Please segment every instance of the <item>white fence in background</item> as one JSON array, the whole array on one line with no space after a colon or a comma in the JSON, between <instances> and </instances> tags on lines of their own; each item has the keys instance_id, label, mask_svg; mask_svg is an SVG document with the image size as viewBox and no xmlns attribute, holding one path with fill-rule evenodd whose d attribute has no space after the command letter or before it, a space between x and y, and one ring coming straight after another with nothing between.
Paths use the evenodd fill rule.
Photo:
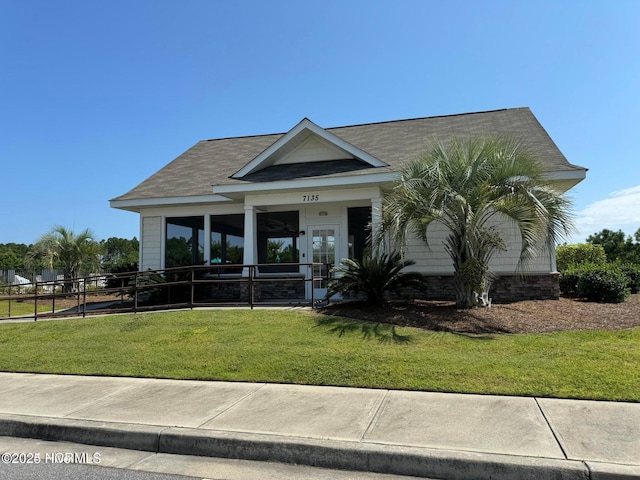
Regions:
<instances>
[{"instance_id":1,"label":"white fence in background","mask_svg":"<svg viewBox=\"0 0 640 480\"><path fill-rule=\"evenodd\" d=\"M13 286L29 288L33 287L35 283L44 282L56 282L55 284L51 283L42 287L46 290L53 291L54 287L63 285L64 276L61 272L55 269L45 269L38 271L28 271L12 269L6 269L0 268L0 285L4 284ZM97 274L88 274L93 278L91 284L94 287L105 287L106 276L95 278Z\"/></svg>"}]
</instances>

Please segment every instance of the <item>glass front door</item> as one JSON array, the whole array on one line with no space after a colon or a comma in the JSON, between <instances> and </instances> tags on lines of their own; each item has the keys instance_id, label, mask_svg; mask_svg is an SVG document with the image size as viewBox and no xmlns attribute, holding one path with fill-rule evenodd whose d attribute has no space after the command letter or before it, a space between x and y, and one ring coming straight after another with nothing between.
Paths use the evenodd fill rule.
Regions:
<instances>
[{"instance_id":1,"label":"glass front door","mask_svg":"<svg viewBox=\"0 0 640 480\"><path fill-rule=\"evenodd\" d=\"M309 236L309 251L312 252L311 261L321 265L314 265L312 270L314 279L312 284L314 298L318 300L322 299L326 296L327 290L326 280L330 271L335 265L338 253L339 225L323 225L319 226L308 226Z\"/></svg>"}]
</instances>

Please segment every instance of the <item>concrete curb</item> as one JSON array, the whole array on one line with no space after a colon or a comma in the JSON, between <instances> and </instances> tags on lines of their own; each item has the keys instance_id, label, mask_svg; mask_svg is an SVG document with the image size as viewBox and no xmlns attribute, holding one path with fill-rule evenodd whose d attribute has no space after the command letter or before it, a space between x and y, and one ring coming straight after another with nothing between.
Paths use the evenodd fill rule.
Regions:
<instances>
[{"instance_id":1,"label":"concrete curb","mask_svg":"<svg viewBox=\"0 0 640 480\"><path fill-rule=\"evenodd\" d=\"M597 462L587 461L586 463L590 471L590 480L636 480L640 479L640 467L636 466L625 465Z\"/></svg>"},{"instance_id":2,"label":"concrete curb","mask_svg":"<svg viewBox=\"0 0 640 480\"><path fill-rule=\"evenodd\" d=\"M512 480L516 478L520 480L556 479L561 480L621 480L640 479L640 473L635 468L599 463L587 464L580 461L420 448L357 442L286 437L274 435L228 432L175 427L166 427L17 415L0 415L0 435L87 444L153 452L287 463L335 469L362 471L454 480Z\"/></svg>"}]
</instances>

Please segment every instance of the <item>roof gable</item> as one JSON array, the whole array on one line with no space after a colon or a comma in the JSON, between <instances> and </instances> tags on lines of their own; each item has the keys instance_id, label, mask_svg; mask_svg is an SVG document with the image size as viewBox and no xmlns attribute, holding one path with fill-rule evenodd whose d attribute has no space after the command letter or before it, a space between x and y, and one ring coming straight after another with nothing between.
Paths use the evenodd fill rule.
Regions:
<instances>
[{"instance_id":1,"label":"roof gable","mask_svg":"<svg viewBox=\"0 0 640 480\"><path fill-rule=\"evenodd\" d=\"M358 160L373 167L385 167L387 164L339 137L331 133L305 118L288 132L279 138L265 150L246 164L230 177L237 179L241 179L260 170L277 165L315 162L331 160Z\"/></svg>"}]
</instances>

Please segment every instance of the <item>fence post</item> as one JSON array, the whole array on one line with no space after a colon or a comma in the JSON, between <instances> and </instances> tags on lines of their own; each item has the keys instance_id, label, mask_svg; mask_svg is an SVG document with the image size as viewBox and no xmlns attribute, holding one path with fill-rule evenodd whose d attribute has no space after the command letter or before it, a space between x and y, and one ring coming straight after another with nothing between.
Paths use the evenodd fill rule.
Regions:
<instances>
[{"instance_id":1,"label":"fence post","mask_svg":"<svg viewBox=\"0 0 640 480\"><path fill-rule=\"evenodd\" d=\"M138 290L137 286L138 280L138 272L136 272L134 276L134 291L133 289L134 295L134 313L137 313L138 305Z\"/></svg>"},{"instance_id":2,"label":"fence post","mask_svg":"<svg viewBox=\"0 0 640 480\"><path fill-rule=\"evenodd\" d=\"M310 274L311 282L311 301L312 309L316 308L315 307L314 290L315 284L314 286L315 279L315 275L314 266L312 263L310 267L311 269L311 276Z\"/></svg>"},{"instance_id":3,"label":"fence post","mask_svg":"<svg viewBox=\"0 0 640 480\"><path fill-rule=\"evenodd\" d=\"M255 273L255 266L252 265L249 269L249 297L250 309L252 309L253 311L254 305L254 292L253 277Z\"/></svg>"},{"instance_id":4,"label":"fence post","mask_svg":"<svg viewBox=\"0 0 640 480\"><path fill-rule=\"evenodd\" d=\"M34 322L37 321L38 313L38 283L36 280L35 285L34 305Z\"/></svg>"},{"instance_id":5,"label":"fence post","mask_svg":"<svg viewBox=\"0 0 640 480\"><path fill-rule=\"evenodd\" d=\"M87 277L84 277L83 280L83 301L82 314L83 318L86 318L86 297L87 281Z\"/></svg>"},{"instance_id":6,"label":"fence post","mask_svg":"<svg viewBox=\"0 0 640 480\"><path fill-rule=\"evenodd\" d=\"M190 276L191 280L190 284L191 288L190 304L190 308L193 309L194 305L194 299L195 279L195 267L191 267L191 274Z\"/></svg>"}]
</instances>

